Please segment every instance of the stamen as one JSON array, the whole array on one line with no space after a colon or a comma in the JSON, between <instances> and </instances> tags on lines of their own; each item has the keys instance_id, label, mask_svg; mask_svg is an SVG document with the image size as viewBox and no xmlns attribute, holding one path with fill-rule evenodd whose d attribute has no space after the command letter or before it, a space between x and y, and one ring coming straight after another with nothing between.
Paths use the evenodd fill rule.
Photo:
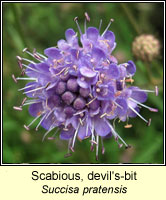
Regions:
<instances>
[{"instance_id":1,"label":"stamen","mask_svg":"<svg viewBox=\"0 0 166 200\"><path fill-rule=\"evenodd\" d=\"M20 56L16 56L18 63L19 66L22 71L22 61L21 63L22 60Z\"/></svg>"},{"instance_id":2,"label":"stamen","mask_svg":"<svg viewBox=\"0 0 166 200\"><path fill-rule=\"evenodd\" d=\"M28 131L31 130L25 125L24 124L24 128Z\"/></svg>"},{"instance_id":3,"label":"stamen","mask_svg":"<svg viewBox=\"0 0 166 200\"><path fill-rule=\"evenodd\" d=\"M27 99L26 97L25 97L22 102L21 105L22 107L23 105Z\"/></svg>"},{"instance_id":4,"label":"stamen","mask_svg":"<svg viewBox=\"0 0 166 200\"><path fill-rule=\"evenodd\" d=\"M28 126L24 125L24 128L27 130L29 130L29 128L41 115L42 114L39 115L35 118L34 118L30 124Z\"/></svg>"},{"instance_id":5,"label":"stamen","mask_svg":"<svg viewBox=\"0 0 166 200\"><path fill-rule=\"evenodd\" d=\"M151 124L151 118L149 118L147 125L148 126L152 125Z\"/></svg>"},{"instance_id":6,"label":"stamen","mask_svg":"<svg viewBox=\"0 0 166 200\"><path fill-rule=\"evenodd\" d=\"M118 134L114 129L111 124L107 121L106 121L108 125L111 129L111 131L114 137L115 137L115 141L116 140L120 139L125 146L128 147L128 145Z\"/></svg>"},{"instance_id":7,"label":"stamen","mask_svg":"<svg viewBox=\"0 0 166 200\"><path fill-rule=\"evenodd\" d=\"M41 62L41 59L37 58L37 56L28 51L28 48L24 48L23 50L23 54L25 52L37 60Z\"/></svg>"},{"instance_id":8,"label":"stamen","mask_svg":"<svg viewBox=\"0 0 166 200\"><path fill-rule=\"evenodd\" d=\"M71 150L74 152L74 146L76 137L80 126L80 123L79 123L75 132L73 139Z\"/></svg>"},{"instance_id":9,"label":"stamen","mask_svg":"<svg viewBox=\"0 0 166 200\"><path fill-rule=\"evenodd\" d=\"M89 128L87 124L86 129L86 138L88 135L88 128Z\"/></svg>"},{"instance_id":10,"label":"stamen","mask_svg":"<svg viewBox=\"0 0 166 200\"><path fill-rule=\"evenodd\" d=\"M40 121L36 127L35 130L38 131L38 128L45 118L46 118L47 114L45 114Z\"/></svg>"},{"instance_id":11,"label":"stamen","mask_svg":"<svg viewBox=\"0 0 166 200\"><path fill-rule=\"evenodd\" d=\"M149 93L155 93L156 96L158 96L158 88L159 87L155 86L155 90L149 90L139 89L135 88L137 89L133 89L133 91L141 91Z\"/></svg>"},{"instance_id":12,"label":"stamen","mask_svg":"<svg viewBox=\"0 0 166 200\"><path fill-rule=\"evenodd\" d=\"M85 17L88 22L90 22L90 18L87 12L85 12Z\"/></svg>"},{"instance_id":13,"label":"stamen","mask_svg":"<svg viewBox=\"0 0 166 200\"><path fill-rule=\"evenodd\" d=\"M36 92L37 91L45 88L45 86L41 86L43 87L36 88L32 90L25 92L22 94L27 94L32 92Z\"/></svg>"},{"instance_id":14,"label":"stamen","mask_svg":"<svg viewBox=\"0 0 166 200\"><path fill-rule=\"evenodd\" d=\"M128 82L132 84L134 81L135 80L131 78L129 79L125 79L125 82Z\"/></svg>"},{"instance_id":15,"label":"stamen","mask_svg":"<svg viewBox=\"0 0 166 200\"><path fill-rule=\"evenodd\" d=\"M114 104L122 109L124 108L117 103L118 102L113 101Z\"/></svg>"},{"instance_id":16,"label":"stamen","mask_svg":"<svg viewBox=\"0 0 166 200\"><path fill-rule=\"evenodd\" d=\"M133 108L130 106L128 107L135 113L144 121L148 124L149 122L143 117Z\"/></svg>"},{"instance_id":17,"label":"stamen","mask_svg":"<svg viewBox=\"0 0 166 200\"><path fill-rule=\"evenodd\" d=\"M100 159L99 158L98 154L99 148L99 135L97 135L96 138L97 145L96 146L96 160Z\"/></svg>"},{"instance_id":18,"label":"stamen","mask_svg":"<svg viewBox=\"0 0 166 200\"><path fill-rule=\"evenodd\" d=\"M13 79L15 83L17 83L17 79L16 79L14 74L12 74L12 79Z\"/></svg>"},{"instance_id":19,"label":"stamen","mask_svg":"<svg viewBox=\"0 0 166 200\"><path fill-rule=\"evenodd\" d=\"M103 32L101 36L105 36L104 35L107 31L114 20L115 19L110 19L110 21L104 32Z\"/></svg>"},{"instance_id":20,"label":"stamen","mask_svg":"<svg viewBox=\"0 0 166 200\"><path fill-rule=\"evenodd\" d=\"M21 65L29 69L38 73L39 73L41 72L37 70L28 66L28 65L23 64Z\"/></svg>"},{"instance_id":21,"label":"stamen","mask_svg":"<svg viewBox=\"0 0 166 200\"><path fill-rule=\"evenodd\" d=\"M42 143L43 142L45 138L49 133L50 132L56 127L52 125L49 130L45 133L42 139Z\"/></svg>"},{"instance_id":22,"label":"stamen","mask_svg":"<svg viewBox=\"0 0 166 200\"><path fill-rule=\"evenodd\" d=\"M90 143L97 145L97 142L93 140L90 140Z\"/></svg>"},{"instance_id":23,"label":"stamen","mask_svg":"<svg viewBox=\"0 0 166 200\"><path fill-rule=\"evenodd\" d=\"M90 22L90 17L89 17L87 12L85 12L85 17L84 28L85 34L86 32L87 27L86 29L86 23L87 21Z\"/></svg>"},{"instance_id":24,"label":"stamen","mask_svg":"<svg viewBox=\"0 0 166 200\"><path fill-rule=\"evenodd\" d=\"M28 62L32 64L36 64L36 63L30 60L25 58L20 58L23 60Z\"/></svg>"},{"instance_id":25,"label":"stamen","mask_svg":"<svg viewBox=\"0 0 166 200\"><path fill-rule=\"evenodd\" d=\"M132 126L132 124L127 124L123 127L126 128L131 128Z\"/></svg>"},{"instance_id":26,"label":"stamen","mask_svg":"<svg viewBox=\"0 0 166 200\"><path fill-rule=\"evenodd\" d=\"M25 103L27 102L25 102L22 106L31 105L31 104L40 103L42 101L39 100L37 101L33 101Z\"/></svg>"},{"instance_id":27,"label":"stamen","mask_svg":"<svg viewBox=\"0 0 166 200\"><path fill-rule=\"evenodd\" d=\"M46 60L48 58L43 55L37 52L35 53L41 57Z\"/></svg>"},{"instance_id":28,"label":"stamen","mask_svg":"<svg viewBox=\"0 0 166 200\"><path fill-rule=\"evenodd\" d=\"M33 50L33 54L36 59L43 60L37 53L35 47Z\"/></svg>"},{"instance_id":29,"label":"stamen","mask_svg":"<svg viewBox=\"0 0 166 200\"><path fill-rule=\"evenodd\" d=\"M22 111L22 107L13 106L13 109L20 111Z\"/></svg>"},{"instance_id":30,"label":"stamen","mask_svg":"<svg viewBox=\"0 0 166 200\"><path fill-rule=\"evenodd\" d=\"M21 76L24 76L25 74L25 70L24 68L21 72Z\"/></svg>"},{"instance_id":31,"label":"stamen","mask_svg":"<svg viewBox=\"0 0 166 200\"><path fill-rule=\"evenodd\" d=\"M81 35L82 35L82 32L80 27L78 23L78 17L75 17L74 20Z\"/></svg>"},{"instance_id":32,"label":"stamen","mask_svg":"<svg viewBox=\"0 0 166 200\"><path fill-rule=\"evenodd\" d=\"M54 76L58 76L59 75L67 69L65 68L63 68L60 72L54 75Z\"/></svg>"},{"instance_id":33,"label":"stamen","mask_svg":"<svg viewBox=\"0 0 166 200\"><path fill-rule=\"evenodd\" d=\"M102 150L102 154L106 153L105 152L104 144L103 139L102 137L101 139Z\"/></svg>"},{"instance_id":34,"label":"stamen","mask_svg":"<svg viewBox=\"0 0 166 200\"><path fill-rule=\"evenodd\" d=\"M101 115L100 118L102 118L108 114L106 113L105 113Z\"/></svg>"},{"instance_id":35,"label":"stamen","mask_svg":"<svg viewBox=\"0 0 166 200\"><path fill-rule=\"evenodd\" d=\"M100 21L99 28L99 32L100 32L102 24L102 18Z\"/></svg>"},{"instance_id":36,"label":"stamen","mask_svg":"<svg viewBox=\"0 0 166 200\"><path fill-rule=\"evenodd\" d=\"M147 108L148 109L152 112L158 112L158 109L154 108L152 108L139 102L132 98L129 98L130 100L142 106L143 107Z\"/></svg>"},{"instance_id":37,"label":"stamen","mask_svg":"<svg viewBox=\"0 0 166 200\"><path fill-rule=\"evenodd\" d=\"M87 106L93 102L95 100L96 100L97 97L95 97L95 98L91 100L91 101L86 104Z\"/></svg>"},{"instance_id":38,"label":"stamen","mask_svg":"<svg viewBox=\"0 0 166 200\"><path fill-rule=\"evenodd\" d=\"M23 77L17 77L16 80L32 80L37 82L38 79L37 78L33 78Z\"/></svg>"},{"instance_id":39,"label":"stamen","mask_svg":"<svg viewBox=\"0 0 166 200\"><path fill-rule=\"evenodd\" d=\"M80 124L83 126L84 125L81 119L82 118L79 118Z\"/></svg>"},{"instance_id":40,"label":"stamen","mask_svg":"<svg viewBox=\"0 0 166 200\"><path fill-rule=\"evenodd\" d=\"M155 86L155 95L158 96L158 88L159 87Z\"/></svg>"}]
</instances>

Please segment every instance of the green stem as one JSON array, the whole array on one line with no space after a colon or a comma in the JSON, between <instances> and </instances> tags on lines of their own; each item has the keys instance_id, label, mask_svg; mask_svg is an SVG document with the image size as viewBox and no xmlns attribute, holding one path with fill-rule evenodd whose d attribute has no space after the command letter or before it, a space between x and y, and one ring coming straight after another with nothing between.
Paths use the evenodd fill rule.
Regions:
<instances>
[{"instance_id":1,"label":"green stem","mask_svg":"<svg viewBox=\"0 0 166 200\"><path fill-rule=\"evenodd\" d=\"M138 26L136 21L134 17L127 4L128 3L120 3L121 7L128 18L129 21L139 36L140 33L141 35L141 30L139 26Z\"/></svg>"},{"instance_id":2,"label":"green stem","mask_svg":"<svg viewBox=\"0 0 166 200\"><path fill-rule=\"evenodd\" d=\"M14 3L12 3L11 6L15 20L15 23L16 29L18 32L25 48L26 47L28 46L26 41L22 27L21 20L20 22L20 17L18 13L18 9L16 4Z\"/></svg>"}]
</instances>

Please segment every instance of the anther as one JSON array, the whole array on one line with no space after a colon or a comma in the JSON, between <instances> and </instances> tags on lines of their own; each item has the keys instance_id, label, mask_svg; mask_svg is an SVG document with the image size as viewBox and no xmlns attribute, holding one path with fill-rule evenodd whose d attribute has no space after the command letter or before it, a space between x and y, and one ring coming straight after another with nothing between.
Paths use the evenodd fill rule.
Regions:
<instances>
[{"instance_id":1,"label":"anther","mask_svg":"<svg viewBox=\"0 0 166 200\"><path fill-rule=\"evenodd\" d=\"M47 139L50 140L54 140L56 138L52 137L48 137Z\"/></svg>"},{"instance_id":2,"label":"anther","mask_svg":"<svg viewBox=\"0 0 166 200\"><path fill-rule=\"evenodd\" d=\"M147 125L148 126L152 125L151 124L151 118L149 118Z\"/></svg>"},{"instance_id":3,"label":"anther","mask_svg":"<svg viewBox=\"0 0 166 200\"><path fill-rule=\"evenodd\" d=\"M130 145L128 145L124 148L127 149L132 148L132 146Z\"/></svg>"},{"instance_id":4,"label":"anther","mask_svg":"<svg viewBox=\"0 0 166 200\"><path fill-rule=\"evenodd\" d=\"M91 100L91 101L86 104L87 106L93 102L95 100L96 100L97 97L95 97L95 98Z\"/></svg>"},{"instance_id":5,"label":"anther","mask_svg":"<svg viewBox=\"0 0 166 200\"><path fill-rule=\"evenodd\" d=\"M90 18L87 12L85 12L85 16L87 21L90 22Z\"/></svg>"},{"instance_id":6,"label":"anther","mask_svg":"<svg viewBox=\"0 0 166 200\"><path fill-rule=\"evenodd\" d=\"M70 147L70 150L73 152L75 152L73 148L74 147Z\"/></svg>"},{"instance_id":7,"label":"anther","mask_svg":"<svg viewBox=\"0 0 166 200\"><path fill-rule=\"evenodd\" d=\"M36 59L38 59L42 60L42 59L37 53L35 47L33 50L33 54Z\"/></svg>"},{"instance_id":8,"label":"anther","mask_svg":"<svg viewBox=\"0 0 166 200\"><path fill-rule=\"evenodd\" d=\"M105 113L101 115L100 118L102 118L108 114L106 113Z\"/></svg>"},{"instance_id":9,"label":"anther","mask_svg":"<svg viewBox=\"0 0 166 200\"><path fill-rule=\"evenodd\" d=\"M125 82L128 82L133 83L134 81L134 79L130 78L131 79L126 79Z\"/></svg>"},{"instance_id":10,"label":"anther","mask_svg":"<svg viewBox=\"0 0 166 200\"><path fill-rule=\"evenodd\" d=\"M22 111L22 107L13 106L13 109L20 111Z\"/></svg>"},{"instance_id":11,"label":"anther","mask_svg":"<svg viewBox=\"0 0 166 200\"><path fill-rule=\"evenodd\" d=\"M106 153L105 152L105 148L103 146L102 148L102 154Z\"/></svg>"},{"instance_id":12,"label":"anther","mask_svg":"<svg viewBox=\"0 0 166 200\"><path fill-rule=\"evenodd\" d=\"M28 49L29 48L24 48L22 51L23 53L27 51Z\"/></svg>"},{"instance_id":13,"label":"anther","mask_svg":"<svg viewBox=\"0 0 166 200\"><path fill-rule=\"evenodd\" d=\"M100 88L97 88L96 91L98 94L100 92Z\"/></svg>"},{"instance_id":14,"label":"anther","mask_svg":"<svg viewBox=\"0 0 166 200\"><path fill-rule=\"evenodd\" d=\"M20 56L16 56L16 58L20 61L22 61L22 58Z\"/></svg>"},{"instance_id":15,"label":"anther","mask_svg":"<svg viewBox=\"0 0 166 200\"><path fill-rule=\"evenodd\" d=\"M16 79L14 74L12 74L12 79L13 79L15 83L17 83L17 79Z\"/></svg>"},{"instance_id":16,"label":"anther","mask_svg":"<svg viewBox=\"0 0 166 200\"><path fill-rule=\"evenodd\" d=\"M24 125L24 127L28 132L30 130L28 126Z\"/></svg>"},{"instance_id":17,"label":"anther","mask_svg":"<svg viewBox=\"0 0 166 200\"><path fill-rule=\"evenodd\" d=\"M115 19L110 19L110 21L105 30L102 34L101 36L105 36L104 35L107 31L109 28L111 24L114 20Z\"/></svg>"},{"instance_id":18,"label":"anther","mask_svg":"<svg viewBox=\"0 0 166 200\"><path fill-rule=\"evenodd\" d=\"M93 152L94 150L94 145L92 144L90 148L90 151Z\"/></svg>"},{"instance_id":19,"label":"anther","mask_svg":"<svg viewBox=\"0 0 166 200\"><path fill-rule=\"evenodd\" d=\"M21 105L22 107L23 105L27 99L26 97L25 97L22 102Z\"/></svg>"},{"instance_id":20,"label":"anther","mask_svg":"<svg viewBox=\"0 0 166 200\"><path fill-rule=\"evenodd\" d=\"M158 96L158 88L159 87L155 86L155 95Z\"/></svg>"},{"instance_id":21,"label":"anther","mask_svg":"<svg viewBox=\"0 0 166 200\"><path fill-rule=\"evenodd\" d=\"M78 17L75 17L74 20L81 35L82 35L82 32L78 23Z\"/></svg>"},{"instance_id":22,"label":"anther","mask_svg":"<svg viewBox=\"0 0 166 200\"><path fill-rule=\"evenodd\" d=\"M132 124L127 124L123 127L126 128L131 128L132 126Z\"/></svg>"},{"instance_id":23,"label":"anther","mask_svg":"<svg viewBox=\"0 0 166 200\"><path fill-rule=\"evenodd\" d=\"M64 155L64 158L67 158L72 156L72 153L68 153Z\"/></svg>"},{"instance_id":24,"label":"anther","mask_svg":"<svg viewBox=\"0 0 166 200\"><path fill-rule=\"evenodd\" d=\"M92 144L98 145L97 144L97 142L93 140L88 141Z\"/></svg>"},{"instance_id":25,"label":"anther","mask_svg":"<svg viewBox=\"0 0 166 200\"><path fill-rule=\"evenodd\" d=\"M122 148L123 144L118 144L118 147L121 148Z\"/></svg>"}]
</instances>

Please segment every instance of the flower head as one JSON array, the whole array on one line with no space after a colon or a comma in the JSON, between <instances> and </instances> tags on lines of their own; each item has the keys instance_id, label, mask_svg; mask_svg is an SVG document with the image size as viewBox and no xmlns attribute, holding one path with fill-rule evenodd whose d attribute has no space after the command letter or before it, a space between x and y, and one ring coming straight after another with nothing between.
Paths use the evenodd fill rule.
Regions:
<instances>
[{"instance_id":1,"label":"flower head","mask_svg":"<svg viewBox=\"0 0 166 200\"><path fill-rule=\"evenodd\" d=\"M160 50L160 44L159 40L154 37L153 35L147 34L143 34L137 37L136 37L132 44L132 50L134 55L137 59L141 59L141 60L150 62L156 58L159 54Z\"/></svg>"},{"instance_id":2,"label":"flower head","mask_svg":"<svg viewBox=\"0 0 166 200\"><path fill-rule=\"evenodd\" d=\"M36 128L37 131L40 125L47 130L43 139L55 128L60 131L60 139L69 141L69 151L74 152L76 137L80 140L90 138L91 150L96 146L96 157L98 160L99 136L102 140L113 135L120 148L123 143L126 147L130 147L120 136L109 121L118 118L122 121L128 121L130 117L134 117L138 116L145 121L146 125L150 125L151 119L147 120L139 113L142 106L155 113L157 109L151 108L143 104L147 99L147 92L156 92L156 96L158 92L156 87L155 91L148 90L144 90L134 86L127 85L134 82L132 78L136 71L136 67L133 61L129 61L125 63L119 64L116 58L111 54L116 45L114 32L108 30L113 20L111 19L105 30L101 35L100 31L101 23L99 29L92 27L87 28L86 23L90 19L86 12L85 29L83 34L78 23L78 18L74 18L80 33L80 39L82 46L80 47L78 41L78 34L72 29L68 29L65 33L66 40L59 40L56 47L51 47L44 50L44 56L35 50L31 54L26 47L23 51L31 55L37 61L33 61L17 56L19 65L22 71L22 75L26 75L26 77L21 77L15 78L14 74L12 76L16 83L18 79L28 81L24 88L18 89L30 99L24 99L21 106L13 108L20 111L24 105L29 105L29 112L34 118L32 122L28 125L23 126L28 130L35 120L40 120ZM102 141L102 153L104 153L104 147ZM128 124L124 126L128 128L132 126ZM48 139L54 139L52 137Z\"/></svg>"}]
</instances>

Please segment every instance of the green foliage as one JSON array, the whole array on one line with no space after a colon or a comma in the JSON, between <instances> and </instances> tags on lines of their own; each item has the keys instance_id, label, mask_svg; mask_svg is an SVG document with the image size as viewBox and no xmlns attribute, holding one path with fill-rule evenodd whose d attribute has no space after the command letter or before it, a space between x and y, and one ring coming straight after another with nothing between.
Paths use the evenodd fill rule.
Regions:
<instances>
[{"instance_id":1,"label":"green foliage","mask_svg":"<svg viewBox=\"0 0 166 200\"><path fill-rule=\"evenodd\" d=\"M33 129L28 132L23 128L23 124L27 124L33 119L28 113L28 107L21 112L13 110L13 105L19 105L24 97L18 89L24 86L23 81L15 85L11 77L12 73L19 77L20 72L17 66L16 55L22 55L22 49L28 46L31 51L35 48L42 53L45 48L52 46L56 46L57 41L64 37L65 30L70 27L77 31L73 18L79 16L80 25L83 29L84 19L84 11L88 12L91 19L89 25L98 27L100 19L103 19L102 32L111 18L114 18L115 22L111 26L111 30L115 33L116 37L117 47L113 54L118 57L120 63L130 59L134 60L131 50L131 45L133 40L138 34L143 33L153 34L163 43L163 3L67 3L4 3L3 6L3 162L6 163L163 163L163 82L162 80L163 76L162 47L160 57L151 63L144 63L141 61L135 61L137 66L137 71L134 84L138 85L141 88L153 89L156 84L159 86L159 96L157 97L150 93L147 104L151 106L159 109L159 113L151 113L147 110L143 109L140 113L147 118L152 118L152 124L148 128L140 118L131 119L130 123L134 126L130 129L124 129L124 123L116 121L116 129L120 135L124 138L127 143L131 144L133 148L126 150L124 148L119 149L113 138L105 141L105 147L106 151L104 155L100 154L99 161L95 161L95 152L90 152L90 144L87 139L81 142L77 141L75 151L71 157L65 159L63 155L67 153L67 142L60 140L58 134L55 141L45 140L42 144L42 137L46 131L41 127L37 133Z\"/></svg>"}]
</instances>

